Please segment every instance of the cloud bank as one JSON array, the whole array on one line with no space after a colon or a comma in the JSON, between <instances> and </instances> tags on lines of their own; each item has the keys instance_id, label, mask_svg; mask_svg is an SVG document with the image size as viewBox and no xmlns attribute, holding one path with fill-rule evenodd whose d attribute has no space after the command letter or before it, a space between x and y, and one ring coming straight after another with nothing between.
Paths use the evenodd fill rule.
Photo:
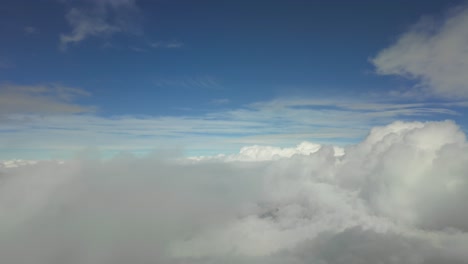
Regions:
<instances>
[{"instance_id":1,"label":"cloud bank","mask_svg":"<svg viewBox=\"0 0 468 264\"><path fill-rule=\"evenodd\" d=\"M468 210L465 204L468 197L468 145L464 134L454 122L396 122L386 126L373 128L362 142L345 148L339 156L332 147L302 144L295 148L253 147L243 149L239 154L255 152L249 161L214 159L187 162L158 155L137 158L129 154L123 154L105 162L86 158L61 162L48 161L11 163L0 167L0 256L5 263L39 264L84 263L317 263L325 264L343 263L468 263Z\"/></svg>"},{"instance_id":2,"label":"cloud bank","mask_svg":"<svg viewBox=\"0 0 468 264\"><path fill-rule=\"evenodd\" d=\"M145 153L160 148L178 148L189 156L212 155L216 153L234 153L243 146L250 145L290 146L302 141L345 144L354 143L363 138L371 127L390 123L394 120L417 120L457 118L464 107L468 106L465 101L441 102L398 102L387 96L383 99L367 98L348 100L336 98L326 99L286 98L254 103L233 108L224 105L221 109L201 111L181 110L182 114L171 116L104 116L94 112L92 107L79 104L72 99L80 94L64 99L50 87L51 91L39 94L17 89L10 89L15 94L2 97L6 102L3 106L3 119L0 123L0 149L6 150L0 153L0 159L12 159L23 158L37 159L67 157L87 147L100 149L103 155L108 157L125 150L135 153ZM35 86L26 89L43 89ZM211 105L211 101L207 100L206 105Z\"/></svg>"},{"instance_id":3,"label":"cloud bank","mask_svg":"<svg viewBox=\"0 0 468 264\"><path fill-rule=\"evenodd\" d=\"M377 73L384 75L396 75L418 80L420 82L417 88L427 94L434 96L448 97L452 98L463 97L468 97L468 53L468 6L467 5L452 9L446 13L444 17L439 19L432 17L425 17L403 34L398 39L393 45L379 52L371 61L377 67Z\"/></svg>"}]
</instances>

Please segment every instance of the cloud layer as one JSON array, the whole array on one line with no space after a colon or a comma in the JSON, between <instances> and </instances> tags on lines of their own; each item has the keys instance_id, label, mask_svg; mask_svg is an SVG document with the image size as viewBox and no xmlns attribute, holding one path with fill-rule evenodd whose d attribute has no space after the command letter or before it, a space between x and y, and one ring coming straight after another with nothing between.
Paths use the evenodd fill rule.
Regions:
<instances>
[{"instance_id":1,"label":"cloud layer","mask_svg":"<svg viewBox=\"0 0 468 264\"><path fill-rule=\"evenodd\" d=\"M187 162L182 160L165 158L163 154L137 158L125 153L106 162L85 158L63 162L43 161L35 163L19 162L0 167L0 254L6 263L58 263L309 263L468 263L468 210L465 204L468 197L468 147L464 133L451 121L440 122L414 123L397 122L372 129L367 138L358 144L347 147L337 156L333 147L302 144L296 148L252 147L243 149L239 155L253 150L263 155L252 155L254 162L214 159Z\"/></svg>"},{"instance_id":2,"label":"cloud layer","mask_svg":"<svg viewBox=\"0 0 468 264\"><path fill-rule=\"evenodd\" d=\"M107 157L123 150L139 153L146 153L157 148L178 148L190 156L211 155L215 153L233 153L243 146L256 144L261 145L290 146L301 141L308 141L324 143L337 142L345 144L362 139L370 127L389 123L396 119L400 120L457 118L460 107L466 106L466 101L448 102L411 102L401 103L388 97L384 99L364 98L358 100L289 98L260 102L233 108L228 105L212 111L186 111L187 115L163 116L104 116L90 112L94 108L76 104L69 96L65 98L51 87L34 86L23 89L10 89L7 95L2 97L6 102L3 106L3 119L0 125L0 149L8 150L0 154L0 159L67 157L86 147L98 148ZM33 89L51 89L44 92L31 94ZM211 101L207 100L206 105L211 105Z\"/></svg>"},{"instance_id":3,"label":"cloud layer","mask_svg":"<svg viewBox=\"0 0 468 264\"><path fill-rule=\"evenodd\" d=\"M450 98L463 97L468 97L468 53L468 6L462 6L451 10L442 18L438 19L431 17L425 17L401 36L393 45L381 51L376 57L371 60L376 67L379 74L388 75L399 75L420 81L418 88L433 96L452 97Z\"/></svg>"}]
</instances>

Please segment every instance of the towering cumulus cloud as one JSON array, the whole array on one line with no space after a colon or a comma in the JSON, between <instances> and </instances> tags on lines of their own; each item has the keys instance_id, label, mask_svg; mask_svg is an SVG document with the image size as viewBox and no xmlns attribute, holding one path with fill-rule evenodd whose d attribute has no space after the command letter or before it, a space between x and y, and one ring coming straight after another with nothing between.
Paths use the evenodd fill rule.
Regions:
<instances>
[{"instance_id":1,"label":"towering cumulus cloud","mask_svg":"<svg viewBox=\"0 0 468 264\"><path fill-rule=\"evenodd\" d=\"M61 162L4 162L0 170L0 254L4 263L72 264L83 263L316 263L324 264L343 263L468 263L468 206L468 146L464 134L454 122L411 123L396 122L387 126L374 128L362 142L339 151L331 146L321 146L305 143L289 149L249 147L236 156L185 160L172 160L155 157L138 158L122 155L108 161L80 160Z\"/></svg>"}]
</instances>

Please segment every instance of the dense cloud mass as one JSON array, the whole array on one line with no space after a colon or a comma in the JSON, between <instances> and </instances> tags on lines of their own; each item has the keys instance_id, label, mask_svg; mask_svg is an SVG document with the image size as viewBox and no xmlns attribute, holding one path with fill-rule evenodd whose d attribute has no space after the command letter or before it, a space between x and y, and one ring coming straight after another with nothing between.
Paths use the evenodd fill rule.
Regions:
<instances>
[{"instance_id":1,"label":"dense cloud mass","mask_svg":"<svg viewBox=\"0 0 468 264\"><path fill-rule=\"evenodd\" d=\"M468 157L468 147L464 133L451 121L444 122L412 123L396 122L384 127L374 127L364 141L343 149L304 143L295 148L251 147L243 149L238 155L185 160L162 158L158 155L139 158L123 154L107 161L84 159L61 162L47 161L32 162L18 161L4 162L0 167L0 253L2 263L16 264L111 263L115 264L144 263L314 263L322 264L385 263L468 263Z\"/></svg>"}]
</instances>

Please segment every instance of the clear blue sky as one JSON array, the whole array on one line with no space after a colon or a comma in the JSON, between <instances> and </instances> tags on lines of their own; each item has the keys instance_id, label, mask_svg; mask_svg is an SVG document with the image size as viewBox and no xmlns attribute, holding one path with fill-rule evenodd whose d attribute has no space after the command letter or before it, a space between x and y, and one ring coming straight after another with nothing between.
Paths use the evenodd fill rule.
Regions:
<instances>
[{"instance_id":1,"label":"clear blue sky","mask_svg":"<svg viewBox=\"0 0 468 264\"><path fill-rule=\"evenodd\" d=\"M187 155L194 155L232 152L245 145L256 144L285 146L307 141L330 144L347 144L365 136L371 127L399 120L425 121L453 119L465 130L468 91L466 42L468 44L466 1L402 1L369 0L365 1L258 1L106 0L86 1L5 0L0 2L0 139L1 159L20 158L69 158L85 148L113 154L123 151L141 153L161 149L175 149Z\"/></svg>"}]
</instances>

